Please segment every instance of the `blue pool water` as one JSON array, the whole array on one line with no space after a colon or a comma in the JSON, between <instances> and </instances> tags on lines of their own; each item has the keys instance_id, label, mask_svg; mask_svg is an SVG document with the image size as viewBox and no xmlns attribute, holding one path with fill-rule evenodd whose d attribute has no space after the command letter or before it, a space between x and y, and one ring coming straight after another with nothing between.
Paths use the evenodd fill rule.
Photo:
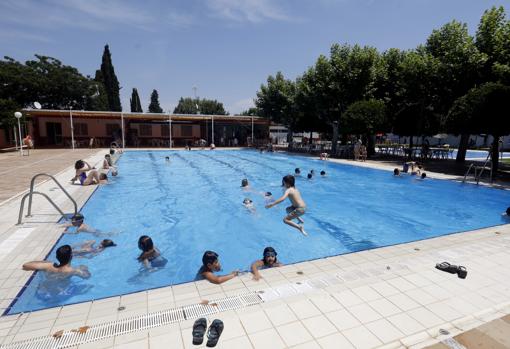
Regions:
<instances>
[{"instance_id":1,"label":"blue pool water","mask_svg":"<svg viewBox=\"0 0 510 349\"><path fill-rule=\"evenodd\" d=\"M126 152L119 161L119 176L111 179L112 184L99 187L82 210L88 224L110 234L118 246L109 248L92 259L75 258L72 265L86 264L93 275L89 280L73 277L65 283L59 282L56 286L46 281L42 273L38 273L8 313L13 313L96 299L193 280L200 265L203 251L213 250L219 253L224 272L240 269L246 270L255 259L260 258L264 247L273 246L278 252L278 258L285 264L411 241L462 231L506 223L501 214L510 203L509 192L474 185L431 179L421 181L409 176L394 178L390 172L320 161L309 158L278 153L270 154L245 151L166 151ZM302 168L303 177L297 179L297 186L308 206L304 219L309 236L305 238L296 230L282 223L287 202L266 210L261 192L270 191L277 197L282 194L281 179L283 175L293 172L296 167ZM136 246L140 235L150 235L157 247L169 261L165 268L151 273L142 272L136 258L140 252ZM77 235L64 235L57 245L74 244L91 239L101 239L83 232ZM306 173L311 169L328 172L325 178L306 179ZM251 214L241 203L246 196L255 202L256 212ZM245 192L240 187L242 178L248 178L254 191ZM169 165L163 158L168 155L172 158ZM55 248L48 259L54 261Z\"/></svg>"},{"instance_id":2,"label":"blue pool water","mask_svg":"<svg viewBox=\"0 0 510 349\"><path fill-rule=\"evenodd\" d=\"M466 159L486 159L488 155L488 151L478 150L467 150L466 155ZM510 153L506 152L503 152L503 158L510 158ZM454 159L456 158L457 154L457 150L454 150L453 154L452 154ZM500 152L500 156L501 158L501 154Z\"/></svg>"}]
</instances>

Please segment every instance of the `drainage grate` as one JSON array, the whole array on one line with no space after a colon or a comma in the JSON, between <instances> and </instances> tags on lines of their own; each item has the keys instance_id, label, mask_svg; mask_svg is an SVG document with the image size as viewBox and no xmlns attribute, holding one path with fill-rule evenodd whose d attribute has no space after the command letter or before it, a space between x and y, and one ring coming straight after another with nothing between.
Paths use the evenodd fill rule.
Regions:
<instances>
[{"instance_id":1,"label":"drainage grate","mask_svg":"<svg viewBox=\"0 0 510 349\"><path fill-rule=\"evenodd\" d=\"M196 304L138 316L130 317L123 319L92 326L84 333L69 331L64 332L62 336L57 339L50 336L39 337L6 345L0 346L0 349L55 349L73 347L78 345L125 334L141 330L149 329L160 326L197 318L227 310L238 309L264 302L257 293L251 292L236 296L220 299L216 301L210 301L209 304Z\"/></svg>"}]
</instances>

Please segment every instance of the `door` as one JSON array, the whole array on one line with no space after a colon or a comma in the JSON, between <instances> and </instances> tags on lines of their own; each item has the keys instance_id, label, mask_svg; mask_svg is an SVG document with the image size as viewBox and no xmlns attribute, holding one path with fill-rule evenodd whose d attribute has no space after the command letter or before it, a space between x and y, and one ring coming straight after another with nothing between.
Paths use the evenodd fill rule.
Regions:
<instances>
[{"instance_id":1,"label":"door","mask_svg":"<svg viewBox=\"0 0 510 349\"><path fill-rule=\"evenodd\" d=\"M46 122L47 133L48 145L62 145L62 127L61 123L49 122L47 124Z\"/></svg>"}]
</instances>

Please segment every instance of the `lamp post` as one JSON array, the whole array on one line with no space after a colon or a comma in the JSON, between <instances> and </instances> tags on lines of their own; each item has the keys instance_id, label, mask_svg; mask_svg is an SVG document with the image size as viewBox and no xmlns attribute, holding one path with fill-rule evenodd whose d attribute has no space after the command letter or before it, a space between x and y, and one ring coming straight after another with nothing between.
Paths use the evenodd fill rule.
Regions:
<instances>
[{"instance_id":1,"label":"lamp post","mask_svg":"<svg viewBox=\"0 0 510 349\"><path fill-rule=\"evenodd\" d=\"M254 146L254 119L252 115L251 120L251 134L252 142L252 146Z\"/></svg>"},{"instance_id":2,"label":"lamp post","mask_svg":"<svg viewBox=\"0 0 510 349\"><path fill-rule=\"evenodd\" d=\"M169 149L173 148L172 147L172 123L171 116L171 112L169 109L169 121L168 119L169 125Z\"/></svg>"},{"instance_id":3,"label":"lamp post","mask_svg":"<svg viewBox=\"0 0 510 349\"><path fill-rule=\"evenodd\" d=\"M71 133L72 143L72 150L75 150L74 133L73 117L72 114L72 107L71 105L69 106L70 120Z\"/></svg>"},{"instance_id":4,"label":"lamp post","mask_svg":"<svg viewBox=\"0 0 510 349\"><path fill-rule=\"evenodd\" d=\"M124 131L125 133L124 128L124 121L123 112L121 112L121 124L122 140L122 148L124 151L125 147L125 138Z\"/></svg>"},{"instance_id":5,"label":"lamp post","mask_svg":"<svg viewBox=\"0 0 510 349\"><path fill-rule=\"evenodd\" d=\"M20 155L23 155L22 143L21 132L20 124L20 120L22 116L22 113L20 112L15 112L14 115L17 119L18 123L19 141L20 147Z\"/></svg>"}]
</instances>

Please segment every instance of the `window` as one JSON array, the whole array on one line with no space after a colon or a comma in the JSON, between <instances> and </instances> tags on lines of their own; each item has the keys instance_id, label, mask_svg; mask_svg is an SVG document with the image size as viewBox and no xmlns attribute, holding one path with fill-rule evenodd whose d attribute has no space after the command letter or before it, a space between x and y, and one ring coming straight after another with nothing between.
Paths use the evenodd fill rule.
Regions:
<instances>
[{"instance_id":1,"label":"window","mask_svg":"<svg viewBox=\"0 0 510 349\"><path fill-rule=\"evenodd\" d=\"M141 136L152 136L152 125L139 125L140 135Z\"/></svg>"},{"instance_id":2,"label":"window","mask_svg":"<svg viewBox=\"0 0 510 349\"><path fill-rule=\"evenodd\" d=\"M80 136L87 136L88 134L88 124L86 123L74 123L73 128L74 126L74 131L75 135Z\"/></svg>"},{"instance_id":3,"label":"window","mask_svg":"<svg viewBox=\"0 0 510 349\"><path fill-rule=\"evenodd\" d=\"M118 124L106 124L106 132L107 136L113 136L119 129L120 131L120 125Z\"/></svg>"},{"instance_id":4,"label":"window","mask_svg":"<svg viewBox=\"0 0 510 349\"><path fill-rule=\"evenodd\" d=\"M167 125L161 125L161 135L164 137L168 137L169 135L169 126Z\"/></svg>"},{"instance_id":5,"label":"window","mask_svg":"<svg viewBox=\"0 0 510 349\"><path fill-rule=\"evenodd\" d=\"M192 132L192 126L190 125L182 125L181 128L181 133L182 137L192 137L193 133Z\"/></svg>"}]
</instances>

